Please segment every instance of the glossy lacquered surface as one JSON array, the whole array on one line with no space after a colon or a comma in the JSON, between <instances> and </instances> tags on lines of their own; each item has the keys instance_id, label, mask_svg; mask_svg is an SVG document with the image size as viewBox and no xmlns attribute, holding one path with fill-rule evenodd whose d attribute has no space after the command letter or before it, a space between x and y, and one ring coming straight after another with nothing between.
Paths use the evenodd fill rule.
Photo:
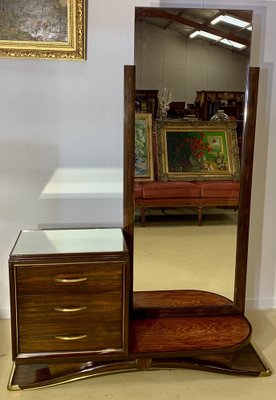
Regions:
<instances>
[{"instance_id":1,"label":"glossy lacquered surface","mask_svg":"<svg viewBox=\"0 0 276 400\"><path fill-rule=\"evenodd\" d=\"M111 352L120 351L124 347L123 340L123 292L124 268L123 263L118 262L101 264L93 262L81 264L76 263L72 265L62 264L50 265L16 266L17 284L18 327L19 345L19 357L23 357L23 353L57 352L66 351L70 352L81 350L102 352L109 348Z\"/></svg>"},{"instance_id":2,"label":"glossy lacquered surface","mask_svg":"<svg viewBox=\"0 0 276 400\"><path fill-rule=\"evenodd\" d=\"M119 229L89 230L24 231L20 234L15 247L10 257L10 270L12 317L13 359L19 362L48 358L77 357L94 354L99 356L107 354L125 354L128 350L128 317L129 279L128 256L122 233ZM38 252L34 251L37 244ZM87 251L81 252L84 247Z\"/></svg>"}]
</instances>

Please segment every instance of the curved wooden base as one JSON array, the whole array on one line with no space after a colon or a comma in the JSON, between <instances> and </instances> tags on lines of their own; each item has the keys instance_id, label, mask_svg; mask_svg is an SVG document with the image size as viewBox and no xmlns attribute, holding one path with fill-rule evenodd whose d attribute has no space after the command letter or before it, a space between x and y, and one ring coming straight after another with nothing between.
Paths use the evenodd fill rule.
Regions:
<instances>
[{"instance_id":1,"label":"curved wooden base","mask_svg":"<svg viewBox=\"0 0 276 400\"><path fill-rule=\"evenodd\" d=\"M99 375L140 370L181 368L250 376L270 375L270 370L258 355L250 343L251 326L245 316L237 314L229 315L211 315L207 316L191 314L185 316L177 315L183 312L183 300L186 305L196 302L204 308L204 301L208 301L216 309L217 303L227 305L230 300L210 293L191 291L169 292L163 293L158 291L149 293L139 292L135 294L133 318L129 322L129 333L128 354L115 355L111 353L97 354L74 352L60 356L53 353L45 354L35 353L31 354L21 353L16 359L8 386L10 390L20 389L24 390L56 385ZM172 317L170 308L172 304L175 311ZM152 304L152 308L148 308L148 303Z\"/></svg>"},{"instance_id":2,"label":"curved wooden base","mask_svg":"<svg viewBox=\"0 0 276 400\"><path fill-rule=\"evenodd\" d=\"M272 373L270 369L261 358L250 343L242 349L233 353L225 354L218 354L193 358L194 357L166 358L140 358L116 361L101 361L81 363L53 364L41 364L19 365L14 364L8 386L8 390L28 390L57 385L97 376L114 373L156 369L189 369L236 375L253 376L253 377L262 376L268 376Z\"/></svg>"},{"instance_id":3,"label":"curved wooden base","mask_svg":"<svg viewBox=\"0 0 276 400\"><path fill-rule=\"evenodd\" d=\"M226 308L231 301L215 294L198 291L157 292L136 292L134 296L134 309L129 324L128 334L129 340L127 354L97 353L75 351L70 353L57 354L49 352L46 357L44 353L18 353L8 386L10 390L25 390L51 386L95 376L113 373L155 369L171 369L175 368L199 370L231 374L252 376L269 375L271 371L258 355L250 343L251 325L244 315L237 314L221 315L203 315L205 302L212 304L214 311L219 307ZM183 316L183 304L193 306L195 302L203 314L197 315L193 313Z\"/></svg>"}]
</instances>

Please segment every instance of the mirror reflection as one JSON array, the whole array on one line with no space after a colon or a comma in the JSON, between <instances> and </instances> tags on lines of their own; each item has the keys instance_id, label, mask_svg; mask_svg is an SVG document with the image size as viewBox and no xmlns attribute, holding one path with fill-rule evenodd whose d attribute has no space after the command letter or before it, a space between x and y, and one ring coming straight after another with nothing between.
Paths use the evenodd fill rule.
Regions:
<instances>
[{"instance_id":1,"label":"mirror reflection","mask_svg":"<svg viewBox=\"0 0 276 400\"><path fill-rule=\"evenodd\" d=\"M136 98L135 195L134 264L134 291L192 289L211 291L233 299L236 249L237 222L239 203L239 161L242 156L241 151L243 124L244 97L246 88L246 72L249 62L252 13L248 11L232 10L136 8L135 29Z\"/></svg>"}]
</instances>

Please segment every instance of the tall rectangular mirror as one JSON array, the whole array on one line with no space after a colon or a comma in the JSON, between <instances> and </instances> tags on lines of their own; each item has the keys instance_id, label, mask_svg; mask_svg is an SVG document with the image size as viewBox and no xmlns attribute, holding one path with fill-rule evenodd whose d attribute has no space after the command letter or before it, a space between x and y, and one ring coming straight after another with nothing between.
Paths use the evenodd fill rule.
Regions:
<instances>
[{"instance_id":1,"label":"tall rectangular mirror","mask_svg":"<svg viewBox=\"0 0 276 400\"><path fill-rule=\"evenodd\" d=\"M230 162L232 142L223 141L220 130L209 122L222 109L229 119L221 124L234 126L239 162L243 166L244 116L247 87L247 73L249 65L252 22L252 11L241 10L136 8L135 33L136 95L136 146L141 144L141 140L148 140L147 159L140 162L137 148L135 155L135 202L136 206L134 236L134 291L200 290L215 293L234 301L236 281L237 229L240 211L240 175L234 179L222 178L212 172L226 169ZM189 165L171 164L169 160L187 156L182 147L188 144L199 147L193 151L197 156L207 150L205 159L199 166L189 160ZM171 167L179 178L170 179L168 172L165 180L160 171L164 158L167 162L167 172ZM143 163L152 163L152 173L145 174ZM202 122L207 122L207 136L203 137ZM190 169L197 172L189 178ZM211 170L210 176L206 168Z\"/></svg>"}]
</instances>

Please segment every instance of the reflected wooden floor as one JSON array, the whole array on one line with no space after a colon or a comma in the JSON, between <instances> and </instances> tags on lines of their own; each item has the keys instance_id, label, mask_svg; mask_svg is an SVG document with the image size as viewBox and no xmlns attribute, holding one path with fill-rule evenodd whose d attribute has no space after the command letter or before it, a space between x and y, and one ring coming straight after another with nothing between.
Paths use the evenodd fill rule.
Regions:
<instances>
[{"instance_id":1,"label":"reflected wooden floor","mask_svg":"<svg viewBox=\"0 0 276 400\"><path fill-rule=\"evenodd\" d=\"M206 210L202 226L197 225L196 213L190 209L173 209L157 210L153 209L147 217L147 224L141 228L138 215L136 219L134 241L134 290L165 290L196 289L215 292L230 299L233 299L234 276L236 249L237 217L237 212L230 209L213 209Z\"/></svg>"}]
</instances>

